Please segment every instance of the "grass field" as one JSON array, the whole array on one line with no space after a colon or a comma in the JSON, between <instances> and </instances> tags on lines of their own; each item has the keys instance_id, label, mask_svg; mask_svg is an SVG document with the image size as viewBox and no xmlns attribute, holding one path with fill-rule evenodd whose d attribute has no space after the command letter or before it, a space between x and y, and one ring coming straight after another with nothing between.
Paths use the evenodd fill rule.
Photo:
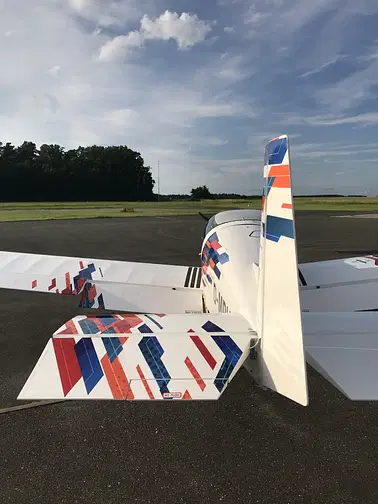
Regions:
<instances>
[{"instance_id":1,"label":"grass field","mask_svg":"<svg viewBox=\"0 0 378 504\"><path fill-rule=\"evenodd\" d=\"M154 203L148 202L85 202L21 203L0 203L0 221L50 220L63 219L102 218L149 216L160 216L191 215L196 214L200 211L207 215L229 209L261 209L261 200L221 200L193 202L189 201L178 201ZM374 212L378 211L378 198L349 198L345 197L335 198L305 198L297 197L294 202L296 210L328 210Z\"/></svg>"}]
</instances>

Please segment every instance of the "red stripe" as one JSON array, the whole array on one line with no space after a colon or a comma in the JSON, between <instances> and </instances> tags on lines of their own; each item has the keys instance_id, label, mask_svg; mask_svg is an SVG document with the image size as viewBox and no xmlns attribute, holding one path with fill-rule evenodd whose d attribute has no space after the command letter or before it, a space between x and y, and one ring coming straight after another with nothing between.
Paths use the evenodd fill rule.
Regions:
<instances>
[{"instance_id":1,"label":"red stripe","mask_svg":"<svg viewBox=\"0 0 378 504\"><path fill-rule=\"evenodd\" d=\"M284 203L282 204L282 208L288 209L292 209L292 204Z\"/></svg>"},{"instance_id":2,"label":"red stripe","mask_svg":"<svg viewBox=\"0 0 378 504\"><path fill-rule=\"evenodd\" d=\"M75 342L74 338L53 338L52 340L57 363L64 395L66 396L82 376L74 347L75 347Z\"/></svg>"},{"instance_id":3,"label":"red stripe","mask_svg":"<svg viewBox=\"0 0 378 504\"><path fill-rule=\"evenodd\" d=\"M151 400L153 400L155 399L150 387L149 386L147 381L139 365L136 368L139 375L142 381L148 395Z\"/></svg>"},{"instance_id":4,"label":"red stripe","mask_svg":"<svg viewBox=\"0 0 378 504\"><path fill-rule=\"evenodd\" d=\"M182 400L188 400L192 399L192 398L188 390L187 389L182 397Z\"/></svg>"},{"instance_id":5,"label":"red stripe","mask_svg":"<svg viewBox=\"0 0 378 504\"><path fill-rule=\"evenodd\" d=\"M269 171L269 177L286 176L290 175L290 172L289 165L272 165Z\"/></svg>"},{"instance_id":6,"label":"red stripe","mask_svg":"<svg viewBox=\"0 0 378 504\"><path fill-rule=\"evenodd\" d=\"M84 264L83 261L80 261L79 263L80 269L83 269L84 268Z\"/></svg>"},{"instance_id":7,"label":"red stripe","mask_svg":"<svg viewBox=\"0 0 378 504\"><path fill-rule=\"evenodd\" d=\"M78 331L74 323L71 318L65 325L67 327L58 333L56 334L78 334Z\"/></svg>"},{"instance_id":8,"label":"red stripe","mask_svg":"<svg viewBox=\"0 0 378 504\"><path fill-rule=\"evenodd\" d=\"M378 266L378 258L374 256L365 256L368 258L374 260L376 266Z\"/></svg>"},{"instance_id":9,"label":"red stripe","mask_svg":"<svg viewBox=\"0 0 378 504\"><path fill-rule=\"evenodd\" d=\"M102 359L101 358L101 363L114 399L125 399L132 400L134 399L134 395L131 389L127 377L117 356L111 364L107 354L106 353Z\"/></svg>"},{"instance_id":10,"label":"red stripe","mask_svg":"<svg viewBox=\"0 0 378 504\"><path fill-rule=\"evenodd\" d=\"M65 276L66 287L69 291L70 287L70 273L68 272L67 273L66 271Z\"/></svg>"},{"instance_id":11,"label":"red stripe","mask_svg":"<svg viewBox=\"0 0 378 504\"><path fill-rule=\"evenodd\" d=\"M52 281L51 285L48 288L49 291L56 287L56 278L53 278Z\"/></svg>"},{"instance_id":12,"label":"red stripe","mask_svg":"<svg viewBox=\"0 0 378 504\"><path fill-rule=\"evenodd\" d=\"M195 367L191 361L189 357L188 356L185 360L185 363L192 375L201 389L202 392L205 389L206 385L202 378L201 377L198 371Z\"/></svg>"},{"instance_id":13,"label":"red stripe","mask_svg":"<svg viewBox=\"0 0 378 504\"><path fill-rule=\"evenodd\" d=\"M199 336L190 336L193 342L196 346L204 358L211 368L212 369L214 369L216 365L216 361L202 341Z\"/></svg>"}]
</instances>

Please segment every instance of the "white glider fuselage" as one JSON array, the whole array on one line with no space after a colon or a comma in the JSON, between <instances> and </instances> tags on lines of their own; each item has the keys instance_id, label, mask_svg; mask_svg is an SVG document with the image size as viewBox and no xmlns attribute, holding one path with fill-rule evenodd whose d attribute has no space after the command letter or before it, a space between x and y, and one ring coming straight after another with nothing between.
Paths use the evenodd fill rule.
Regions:
<instances>
[{"instance_id":1,"label":"white glider fuselage","mask_svg":"<svg viewBox=\"0 0 378 504\"><path fill-rule=\"evenodd\" d=\"M206 227L204 240L201 251L202 273L202 285L205 309L211 313L229 313L240 314L246 318L254 331L257 331L256 309L257 303L258 281L259 248L260 238L260 211L254 210L233 210L219 213L212 218Z\"/></svg>"}]
</instances>

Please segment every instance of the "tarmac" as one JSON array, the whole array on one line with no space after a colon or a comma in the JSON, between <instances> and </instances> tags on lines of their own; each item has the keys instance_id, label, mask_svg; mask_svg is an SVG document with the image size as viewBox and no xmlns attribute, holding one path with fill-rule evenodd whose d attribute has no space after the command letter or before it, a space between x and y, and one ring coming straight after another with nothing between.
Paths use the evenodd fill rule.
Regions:
<instances>
[{"instance_id":1,"label":"tarmac","mask_svg":"<svg viewBox=\"0 0 378 504\"><path fill-rule=\"evenodd\" d=\"M289 504L369 504L378 502L378 403L351 402L313 370L308 368L310 405L302 407L277 394L254 386L250 375L242 368L218 402L190 402L160 403L110 401L65 402L0 414L0 503L28 504L83 503L203 504L208 503ZM204 222L200 217L178 217L0 223L1 250L198 266ZM22 404L16 398L49 338L57 327L73 316L87 311L78 310L75 297L0 289L0 409ZM378 252L378 227L374 219L335 219L336 212L296 212L299 263Z\"/></svg>"}]
</instances>

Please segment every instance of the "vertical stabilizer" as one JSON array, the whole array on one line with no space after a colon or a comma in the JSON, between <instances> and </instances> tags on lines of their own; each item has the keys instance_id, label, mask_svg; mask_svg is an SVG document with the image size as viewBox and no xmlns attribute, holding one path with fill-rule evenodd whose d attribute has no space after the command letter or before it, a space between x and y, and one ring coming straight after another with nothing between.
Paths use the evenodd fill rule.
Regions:
<instances>
[{"instance_id":1,"label":"vertical stabilizer","mask_svg":"<svg viewBox=\"0 0 378 504\"><path fill-rule=\"evenodd\" d=\"M258 358L258 378L261 384L303 405L308 405L306 367L303 342L295 232L288 137L284 135L271 140L265 147L264 185L262 203L259 272L258 301L257 311L261 341L261 348Z\"/></svg>"}]
</instances>

